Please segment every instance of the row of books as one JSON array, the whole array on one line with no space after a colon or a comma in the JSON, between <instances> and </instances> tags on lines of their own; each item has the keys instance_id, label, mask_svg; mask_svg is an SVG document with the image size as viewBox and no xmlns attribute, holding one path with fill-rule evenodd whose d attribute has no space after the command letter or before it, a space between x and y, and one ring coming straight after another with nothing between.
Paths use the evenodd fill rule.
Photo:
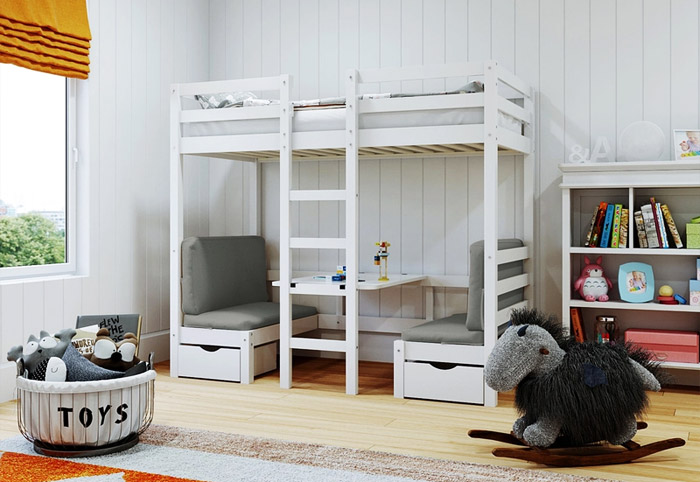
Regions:
<instances>
[{"instance_id":1,"label":"row of books","mask_svg":"<svg viewBox=\"0 0 700 482\"><path fill-rule=\"evenodd\" d=\"M667 204L656 203L655 197L651 197L650 202L641 206L639 210L634 212L634 220L639 247L644 248L683 248L682 240ZM596 208L590 221L584 244L587 247L616 248L623 248L628 246L629 211L621 204L608 203L603 201Z\"/></svg>"},{"instance_id":2,"label":"row of books","mask_svg":"<svg viewBox=\"0 0 700 482\"><path fill-rule=\"evenodd\" d=\"M650 197L650 203L642 205L640 210L634 212L634 219L640 248L670 248L672 243L677 248L683 248L682 240L670 211L667 205L656 202L655 197Z\"/></svg>"},{"instance_id":3,"label":"row of books","mask_svg":"<svg viewBox=\"0 0 700 482\"><path fill-rule=\"evenodd\" d=\"M627 246L629 217L629 210L621 204L608 203L603 200L596 208L591 219L584 244L587 247L615 248Z\"/></svg>"}]
</instances>

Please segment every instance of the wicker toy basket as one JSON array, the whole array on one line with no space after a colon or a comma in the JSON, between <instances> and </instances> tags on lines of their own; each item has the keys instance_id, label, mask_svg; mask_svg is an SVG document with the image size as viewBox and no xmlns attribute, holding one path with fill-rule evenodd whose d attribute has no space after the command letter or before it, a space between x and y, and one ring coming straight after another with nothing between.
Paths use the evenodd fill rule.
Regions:
<instances>
[{"instance_id":1,"label":"wicker toy basket","mask_svg":"<svg viewBox=\"0 0 700 482\"><path fill-rule=\"evenodd\" d=\"M150 425L153 416L155 372L149 362L149 369L141 374L117 379L82 382L51 382L32 380L20 376L16 377L17 391L17 413L19 430L25 438L34 443L34 450L45 455L74 457L104 454L126 449L136 444L139 436Z\"/></svg>"}]
</instances>

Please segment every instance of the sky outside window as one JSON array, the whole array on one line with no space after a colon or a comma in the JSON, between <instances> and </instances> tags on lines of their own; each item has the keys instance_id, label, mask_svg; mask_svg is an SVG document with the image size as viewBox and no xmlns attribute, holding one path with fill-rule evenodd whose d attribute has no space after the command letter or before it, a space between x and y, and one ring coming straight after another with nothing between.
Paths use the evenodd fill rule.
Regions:
<instances>
[{"instance_id":1,"label":"sky outside window","mask_svg":"<svg viewBox=\"0 0 700 482\"><path fill-rule=\"evenodd\" d=\"M16 209L19 214L32 211L65 211L66 185L66 147L66 131L65 78L58 76L37 72L7 64L0 64L0 200Z\"/></svg>"}]
</instances>

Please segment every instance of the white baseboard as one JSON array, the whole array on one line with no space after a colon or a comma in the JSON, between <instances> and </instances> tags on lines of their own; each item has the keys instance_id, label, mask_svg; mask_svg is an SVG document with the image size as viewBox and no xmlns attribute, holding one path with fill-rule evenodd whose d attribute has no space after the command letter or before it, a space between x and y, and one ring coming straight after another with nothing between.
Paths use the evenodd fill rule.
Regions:
<instances>
[{"instance_id":1,"label":"white baseboard","mask_svg":"<svg viewBox=\"0 0 700 482\"><path fill-rule=\"evenodd\" d=\"M151 333L141 335L138 352L139 352L139 359L143 360L147 360L149 353L154 352L154 362L159 362L171 359L170 358L170 341L169 330L162 331Z\"/></svg>"},{"instance_id":2,"label":"white baseboard","mask_svg":"<svg viewBox=\"0 0 700 482\"><path fill-rule=\"evenodd\" d=\"M16 399L16 385L15 381L17 370L16 362L5 362L0 364L0 403Z\"/></svg>"}]
</instances>

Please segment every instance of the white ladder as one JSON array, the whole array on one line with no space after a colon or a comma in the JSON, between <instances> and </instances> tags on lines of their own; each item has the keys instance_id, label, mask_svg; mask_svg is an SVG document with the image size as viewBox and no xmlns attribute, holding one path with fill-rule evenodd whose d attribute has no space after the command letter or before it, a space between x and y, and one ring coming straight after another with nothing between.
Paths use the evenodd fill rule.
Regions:
<instances>
[{"instance_id":1,"label":"white ladder","mask_svg":"<svg viewBox=\"0 0 700 482\"><path fill-rule=\"evenodd\" d=\"M357 235L358 229L358 189L357 112L356 71L350 71L346 79L347 92L346 99L346 188L337 190L292 190L291 180L292 162L292 118L294 113L289 98L290 87L288 76L282 76L280 95L280 278L280 388L290 389L292 385L292 349L305 349L346 353L346 394L353 395L358 394L358 293L357 289L358 267ZM345 296L345 340L299 337L292 337L291 297L294 294ZM292 229L290 211L292 201L334 201L345 201L346 226L344 238L311 238L291 237ZM305 284L292 282L292 252L293 248L312 249L345 249L346 282L343 287L336 284Z\"/></svg>"}]
</instances>

